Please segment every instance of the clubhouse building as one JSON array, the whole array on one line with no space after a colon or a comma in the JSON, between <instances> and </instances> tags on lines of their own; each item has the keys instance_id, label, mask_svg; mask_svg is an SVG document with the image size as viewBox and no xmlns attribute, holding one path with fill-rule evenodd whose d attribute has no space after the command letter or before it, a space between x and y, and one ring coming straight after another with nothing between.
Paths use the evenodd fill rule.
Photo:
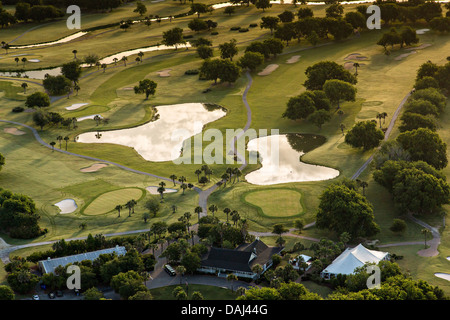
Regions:
<instances>
[{"instance_id":1,"label":"clubhouse building","mask_svg":"<svg viewBox=\"0 0 450 320\"><path fill-rule=\"evenodd\" d=\"M262 274L273 265L272 256L275 254L279 254L285 247L270 247L257 238L253 243L245 243L234 249L230 249L211 247L209 251L201 262L201 267L197 270L200 272L214 274L218 276L225 276L229 274L234 274L239 277L249 278L254 280L261 276L251 270L253 267L258 264L262 267Z\"/></svg>"}]
</instances>

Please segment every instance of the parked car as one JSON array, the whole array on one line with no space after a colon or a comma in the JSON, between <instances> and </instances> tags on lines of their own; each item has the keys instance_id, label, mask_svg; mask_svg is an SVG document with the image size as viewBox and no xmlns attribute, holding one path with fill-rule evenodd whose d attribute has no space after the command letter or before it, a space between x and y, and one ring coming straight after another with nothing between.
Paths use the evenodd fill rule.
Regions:
<instances>
[{"instance_id":1,"label":"parked car","mask_svg":"<svg viewBox=\"0 0 450 320\"><path fill-rule=\"evenodd\" d=\"M49 294L48 292L48 296L50 299L54 299L55 297L55 293L54 292L50 292Z\"/></svg>"},{"instance_id":2,"label":"parked car","mask_svg":"<svg viewBox=\"0 0 450 320\"><path fill-rule=\"evenodd\" d=\"M63 292L59 290L57 291L56 292L56 296L59 297L63 297Z\"/></svg>"},{"instance_id":3,"label":"parked car","mask_svg":"<svg viewBox=\"0 0 450 320\"><path fill-rule=\"evenodd\" d=\"M40 299L38 295L35 295L31 298L34 300L40 300Z\"/></svg>"}]
</instances>

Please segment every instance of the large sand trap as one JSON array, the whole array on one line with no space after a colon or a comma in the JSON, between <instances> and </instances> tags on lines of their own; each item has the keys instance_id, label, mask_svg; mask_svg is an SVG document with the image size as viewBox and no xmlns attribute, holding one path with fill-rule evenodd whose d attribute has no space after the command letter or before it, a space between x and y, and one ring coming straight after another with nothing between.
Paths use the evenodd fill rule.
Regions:
<instances>
[{"instance_id":1,"label":"large sand trap","mask_svg":"<svg viewBox=\"0 0 450 320\"><path fill-rule=\"evenodd\" d=\"M16 128L4 128L4 132L7 133L14 135L23 135L27 133Z\"/></svg>"},{"instance_id":2,"label":"large sand trap","mask_svg":"<svg viewBox=\"0 0 450 320\"><path fill-rule=\"evenodd\" d=\"M435 273L434 275L437 277L450 281L450 274L444 273Z\"/></svg>"},{"instance_id":3,"label":"large sand trap","mask_svg":"<svg viewBox=\"0 0 450 320\"><path fill-rule=\"evenodd\" d=\"M399 61L409 56L409 55L417 53L416 51L411 51L411 52L399 55L399 56L394 59L394 60Z\"/></svg>"},{"instance_id":4,"label":"large sand trap","mask_svg":"<svg viewBox=\"0 0 450 320\"><path fill-rule=\"evenodd\" d=\"M156 190L160 187L156 186L150 186L145 188L147 189L146 190L150 192L148 193L155 195L160 193ZM165 189L164 193L173 193L178 192L178 190L170 188L165 188Z\"/></svg>"},{"instance_id":5,"label":"large sand trap","mask_svg":"<svg viewBox=\"0 0 450 320\"><path fill-rule=\"evenodd\" d=\"M37 63L42 62L38 59L29 59L28 62Z\"/></svg>"},{"instance_id":6,"label":"large sand trap","mask_svg":"<svg viewBox=\"0 0 450 320\"><path fill-rule=\"evenodd\" d=\"M80 108L88 104L89 103L77 103L79 104L74 104L70 106L65 108L65 109L70 111L79 109Z\"/></svg>"},{"instance_id":7,"label":"large sand trap","mask_svg":"<svg viewBox=\"0 0 450 320\"><path fill-rule=\"evenodd\" d=\"M124 91L133 91L134 89L134 87L125 87L121 89Z\"/></svg>"},{"instance_id":8,"label":"large sand trap","mask_svg":"<svg viewBox=\"0 0 450 320\"><path fill-rule=\"evenodd\" d=\"M101 163L98 163L94 164L89 167L84 168L80 169L80 171L85 173L96 172L101 169L108 166L107 164Z\"/></svg>"},{"instance_id":9,"label":"large sand trap","mask_svg":"<svg viewBox=\"0 0 450 320\"><path fill-rule=\"evenodd\" d=\"M258 75L263 76L269 75L279 67L279 65L277 64L271 64L269 65L262 71L258 73Z\"/></svg>"},{"instance_id":10,"label":"large sand trap","mask_svg":"<svg viewBox=\"0 0 450 320\"><path fill-rule=\"evenodd\" d=\"M172 76L170 74L171 69L164 69L166 70L162 70L157 72L160 77L168 77Z\"/></svg>"},{"instance_id":11,"label":"large sand trap","mask_svg":"<svg viewBox=\"0 0 450 320\"><path fill-rule=\"evenodd\" d=\"M302 56L298 55L294 55L296 56L293 56L289 59L286 61L286 63L291 64L296 63L299 59Z\"/></svg>"},{"instance_id":12,"label":"large sand trap","mask_svg":"<svg viewBox=\"0 0 450 320\"><path fill-rule=\"evenodd\" d=\"M62 214L72 213L73 212L77 210L77 205L74 199L65 199L55 204L55 206L59 207L61 211L59 212Z\"/></svg>"}]
</instances>

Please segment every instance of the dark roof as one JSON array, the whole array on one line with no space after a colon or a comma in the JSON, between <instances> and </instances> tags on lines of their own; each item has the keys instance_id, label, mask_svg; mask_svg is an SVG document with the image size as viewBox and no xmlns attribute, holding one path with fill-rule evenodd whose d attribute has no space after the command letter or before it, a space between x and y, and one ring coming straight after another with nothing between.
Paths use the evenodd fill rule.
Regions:
<instances>
[{"instance_id":1,"label":"dark roof","mask_svg":"<svg viewBox=\"0 0 450 320\"><path fill-rule=\"evenodd\" d=\"M241 245L235 249L228 249L211 247L207 258L201 261L201 267L211 267L244 272L252 272L251 268L256 264L264 265L271 260L272 255L280 252L284 248L280 247L269 247L258 239L251 243Z\"/></svg>"}]
</instances>

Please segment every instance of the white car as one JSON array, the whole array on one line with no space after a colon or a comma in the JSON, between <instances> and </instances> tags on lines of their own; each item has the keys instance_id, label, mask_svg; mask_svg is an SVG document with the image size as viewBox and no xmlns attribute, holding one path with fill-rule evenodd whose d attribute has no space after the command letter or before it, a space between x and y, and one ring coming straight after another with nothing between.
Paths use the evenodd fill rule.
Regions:
<instances>
[{"instance_id":1,"label":"white car","mask_svg":"<svg viewBox=\"0 0 450 320\"><path fill-rule=\"evenodd\" d=\"M35 295L31 298L34 300L40 300L40 299L38 295Z\"/></svg>"}]
</instances>

